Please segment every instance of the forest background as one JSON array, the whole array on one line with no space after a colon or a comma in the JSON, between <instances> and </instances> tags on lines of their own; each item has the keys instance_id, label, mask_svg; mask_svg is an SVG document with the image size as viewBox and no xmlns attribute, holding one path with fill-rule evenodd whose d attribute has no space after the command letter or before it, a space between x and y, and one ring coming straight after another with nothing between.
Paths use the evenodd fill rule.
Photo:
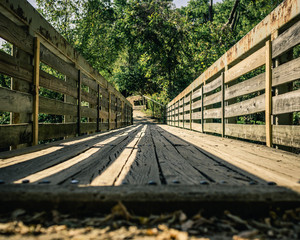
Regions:
<instances>
[{"instance_id":1,"label":"forest background","mask_svg":"<svg viewBox=\"0 0 300 240\"><path fill-rule=\"evenodd\" d=\"M37 0L38 10L90 63L94 67L125 96L141 94L147 95L164 104L168 103L231 47L275 8L283 0L225 0L220 3L212 4L212 0L190 0L186 7L176 8L172 0L48 0Z\"/></svg>"}]
</instances>

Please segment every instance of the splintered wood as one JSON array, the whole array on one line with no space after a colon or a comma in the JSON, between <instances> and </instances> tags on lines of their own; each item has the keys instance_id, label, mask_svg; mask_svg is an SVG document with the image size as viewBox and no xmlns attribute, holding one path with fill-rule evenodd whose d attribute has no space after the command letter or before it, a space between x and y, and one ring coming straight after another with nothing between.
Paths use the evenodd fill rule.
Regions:
<instances>
[{"instance_id":1,"label":"splintered wood","mask_svg":"<svg viewBox=\"0 0 300 240\"><path fill-rule=\"evenodd\" d=\"M222 139L214 136L197 133L164 125L149 124L138 124L122 129L93 135L74 140L66 140L35 152L25 151L22 155L6 158L4 154L0 154L0 180L5 183L28 185L42 184L53 185L106 186L129 185L230 185L238 186L255 185L266 185L273 181L278 185L297 187L299 179L300 165L297 155L231 139Z\"/></svg>"}]
</instances>

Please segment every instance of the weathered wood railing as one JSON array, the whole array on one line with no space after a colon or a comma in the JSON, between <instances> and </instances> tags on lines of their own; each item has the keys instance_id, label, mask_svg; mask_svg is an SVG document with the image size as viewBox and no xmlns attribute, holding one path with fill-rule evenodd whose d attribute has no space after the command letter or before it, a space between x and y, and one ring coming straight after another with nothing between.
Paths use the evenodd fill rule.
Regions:
<instances>
[{"instance_id":1,"label":"weathered wood railing","mask_svg":"<svg viewBox=\"0 0 300 240\"><path fill-rule=\"evenodd\" d=\"M266 146L279 145L300 148L300 129L299 122L293 122L293 114L299 116L300 106L300 90L299 86L300 72L300 58L294 53L299 50L300 36L300 0L286 0L228 51L174 99L168 104L167 113L167 124L207 133L211 133L255 141L266 142ZM260 115L260 124L237 124L245 122L245 118L255 115Z\"/></svg>"},{"instance_id":2,"label":"weathered wood railing","mask_svg":"<svg viewBox=\"0 0 300 240\"><path fill-rule=\"evenodd\" d=\"M0 50L0 74L11 80L11 88L0 87L0 112L10 113L10 124L0 124L0 149L6 150L10 147L14 148L26 145L37 144L42 140L59 139L89 133L108 130L122 127L132 124L132 106L123 96L94 69L90 66L86 60L79 54L72 47L26 0L0 0L0 37L10 43L13 47L13 54L8 54ZM39 123L39 114L58 115L60 120L56 123ZM46 98L39 93L41 88L50 90L60 97L55 99ZM44 65L51 72L42 70ZM55 75L49 73L52 72L59 72Z\"/></svg>"}]
</instances>

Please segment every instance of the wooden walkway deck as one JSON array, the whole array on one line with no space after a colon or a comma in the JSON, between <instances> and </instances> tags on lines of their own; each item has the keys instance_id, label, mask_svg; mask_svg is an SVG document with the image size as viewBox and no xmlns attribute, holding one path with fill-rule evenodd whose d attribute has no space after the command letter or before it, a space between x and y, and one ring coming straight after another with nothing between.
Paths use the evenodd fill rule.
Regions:
<instances>
[{"instance_id":1,"label":"wooden walkway deck","mask_svg":"<svg viewBox=\"0 0 300 240\"><path fill-rule=\"evenodd\" d=\"M42 210L46 208L54 208L67 212L106 212L120 200L132 211L144 214L160 213L164 211L181 209L187 212L201 208L208 212L221 212L225 209L252 215L255 211L258 215L273 207L289 208L299 206L300 200L299 176L300 170L299 156L263 146L231 139L218 137L164 125L155 124L140 112L134 111L135 124L125 128L52 143L46 146L40 145L23 149L0 153L0 180L6 182L0 185L0 211L4 212L18 208L37 210ZM279 185L274 187L273 182Z\"/></svg>"},{"instance_id":2,"label":"wooden walkway deck","mask_svg":"<svg viewBox=\"0 0 300 240\"><path fill-rule=\"evenodd\" d=\"M266 185L273 181L278 185L297 188L299 184L300 163L298 155L268 148L264 146L231 139L221 138L164 125L158 125L151 123L138 124L110 132L91 135L71 140L66 140L53 144L49 147L43 149L37 148L30 148L10 153L1 153L0 168L0 179L6 183L28 185L40 184L49 185L109 186L126 185L212 185L216 184L241 186L256 185ZM9 157L9 154L18 154L22 155Z\"/></svg>"}]
</instances>

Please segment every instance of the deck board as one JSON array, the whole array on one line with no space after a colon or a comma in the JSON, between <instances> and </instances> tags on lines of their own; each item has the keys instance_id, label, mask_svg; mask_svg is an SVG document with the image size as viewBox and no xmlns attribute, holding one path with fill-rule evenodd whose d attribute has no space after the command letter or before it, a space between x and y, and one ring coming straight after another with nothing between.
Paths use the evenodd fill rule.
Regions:
<instances>
[{"instance_id":1,"label":"deck board","mask_svg":"<svg viewBox=\"0 0 300 240\"><path fill-rule=\"evenodd\" d=\"M49 181L48 185L71 185L71 180L77 180L80 186L156 185L185 185L222 184L238 186L246 186L252 184L266 185L268 181L273 181L282 186L298 187L300 169L299 156L263 146L235 140L222 138L177 128L171 126L148 123L140 123L115 131L93 135L57 143L48 148L0 160L0 179L8 183L20 183L27 178L32 186L46 180Z\"/></svg>"}]
</instances>

